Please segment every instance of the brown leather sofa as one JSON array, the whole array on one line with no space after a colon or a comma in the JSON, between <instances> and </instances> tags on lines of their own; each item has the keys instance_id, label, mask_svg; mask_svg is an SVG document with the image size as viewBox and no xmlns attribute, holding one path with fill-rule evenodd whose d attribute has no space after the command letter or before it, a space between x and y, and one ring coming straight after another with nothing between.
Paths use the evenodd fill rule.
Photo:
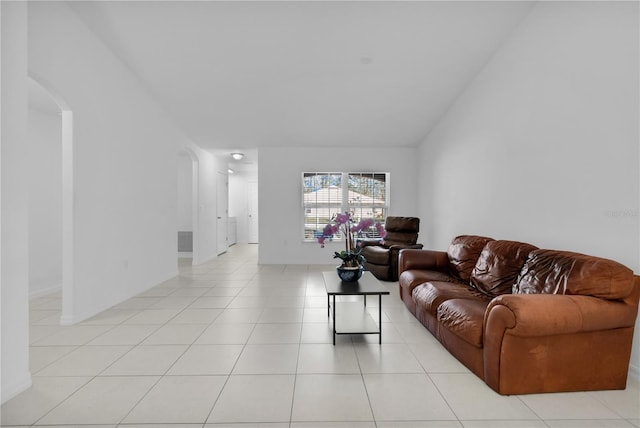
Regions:
<instances>
[{"instance_id":1,"label":"brown leather sofa","mask_svg":"<svg viewBox=\"0 0 640 428\"><path fill-rule=\"evenodd\" d=\"M447 251L402 250L399 257L399 294L407 307L450 353L500 394L522 394L551 392L625 389L640 294L640 277L624 266L614 261L572 252L542 249L526 243L496 240L486 237L464 235L454 238Z\"/></svg>"},{"instance_id":2,"label":"brown leather sofa","mask_svg":"<svg viewBox=\"0 0 640 428\"><path fill-rule=\"evenodd\" d=\"M405 249L421 249L423 246L417 243L420 221L418 217L408 217L388 216L385 221L385 230L386 234L383 240L360 240L357 245L362 248L361 253L365 259L364 266L366 270L371 271L374 276L378 279L388 281L398 281L398 258L400 250Z\"/></svg>"}]
</instances>

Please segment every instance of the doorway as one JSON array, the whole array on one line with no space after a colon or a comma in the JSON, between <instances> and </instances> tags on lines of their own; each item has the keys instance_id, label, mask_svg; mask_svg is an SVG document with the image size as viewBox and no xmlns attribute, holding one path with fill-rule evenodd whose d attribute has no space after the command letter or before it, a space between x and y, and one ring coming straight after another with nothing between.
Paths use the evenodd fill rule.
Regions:
<instances>
[{"instance_id":1,"label":"doorway","mask_svg":"<svg viewBox=\"0 0 640 428\"><path fill-rule=\"evenodd\" d=\"M198 184L198 161L196 156L190 149L186 149L178 154L177 164L178 182L178 201L177 248L177 255L180 262L191 264L199 264L199 217L198 207L199 203Z\"/></svg>"},{"instance_id":2,"label":"doorway","mask_svg":"<svg viewBox=\"0 0 640 428\"><path fill-rule=\"evenodd\" d=\"M228 175L224 173L218 172L216 183L216 232L217 240L216 251L217 255L225 253L228 248L228 201L229 197L228 184Z\"/></svg>"},{"instance_id":3,"label":"doorway","mask_svg":"<svg viewBox=\"0 0 640 428\"><path fill-rule=\"evenodd\" d=\"M258 223L259 225L258 208L258 182L248 182L248 200L247 204L248 208L247 212L248 218L248 242L254 244L259 243L259 230Z\"/></svg>"}]
</instances>

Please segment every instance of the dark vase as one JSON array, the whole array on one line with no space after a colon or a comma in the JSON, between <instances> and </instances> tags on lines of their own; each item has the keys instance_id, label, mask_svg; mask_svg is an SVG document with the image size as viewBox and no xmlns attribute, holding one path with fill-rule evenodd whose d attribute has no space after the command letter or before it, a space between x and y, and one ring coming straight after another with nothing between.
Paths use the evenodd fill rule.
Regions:
<instances>
[{"instance_id":1,"label":"dark vase","mask_svg":"<svg viewBox=\"0 0 640 428\"><path fill-rule=\"evenodd\" d=\"M357 267L346 267L341 265L335 268L340 279L345 282L353 282L357 281L361 278L364 268L361 264Z\"/></svg>"}]
</instances>

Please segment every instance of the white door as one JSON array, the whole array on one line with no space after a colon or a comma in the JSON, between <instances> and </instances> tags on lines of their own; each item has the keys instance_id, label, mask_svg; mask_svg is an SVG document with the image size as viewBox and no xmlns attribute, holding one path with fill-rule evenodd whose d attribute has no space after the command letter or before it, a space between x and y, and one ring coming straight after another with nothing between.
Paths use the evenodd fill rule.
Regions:
<instances>
[{"instance_id":1,"label":"white door","mask_svg":"<svg viewBox=\"0 0 640 428\"><path fill-rule=\"evenodd\" d=\"M258 212L258 182L248 182L249 187L248 196L248 243L259 243Z\"/></svg>"},{"instance_id":2,"label":"white door","mask_svg":"<svg viewBox=\"0 0 640 428\"><path fill-rule=\"evenodd\" d=\"M227 238L228 232L228 176L222 173L218 173L217 180L217 206L216 210L217 218L216 222L217 240L217 254L219 255L227 251L228 247L228 242Z\"/></svg>"}]
</instances>

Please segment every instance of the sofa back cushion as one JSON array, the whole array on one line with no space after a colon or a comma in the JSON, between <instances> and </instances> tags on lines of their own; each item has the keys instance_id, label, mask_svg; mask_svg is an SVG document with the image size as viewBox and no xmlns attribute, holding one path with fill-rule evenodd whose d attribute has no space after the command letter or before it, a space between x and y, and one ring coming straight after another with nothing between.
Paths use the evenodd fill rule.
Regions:
<instances>
[{"instance_id":1,"label":"sofa back cushion","mask_svg":"<svg viewBox=\"0 0 640 428\"><path fill-rule=\"evenodd\" d=\"M484 247L489 241L493 241L492 238L470 235L462 235L454 238L451 243L448 249L448 261L450 274L463 282L468 283L470 279L471 273Z\"/></svg>"},{"instance_id":2,"label":"sofa back cushion","mask_svg":"<svg viewBox=\"0 0 640 428\"><path fill-rule=\"evenodd\" d=\"M511 293L514 284L530 252L537 249L535 245L513 241L497 240L488 242L485 246L480 255L471 274L470 281L471 285L487 295L494 297L503 294Z\"/></svg>"},{"instance_id":3,"label":"sofa back cushion","mask_svg":"<svg viewBox=\"0 0 640 428\"><path fill-rule=\"evenodd\" d=\"M420 219L416 217L394 217L390 216L386 218L385 225L385 230L386 234L384 240L384 244L387 248L392 245L414 245L417 243L420 221Z\"/></svg>"},{"instance_id":4,"label":"sofa back cushion","mask_svg":"<svg viewBox=\"0 0 640 428\"><path fill-rule=\"evenodd\" d=\"M512 292L527 294L531 293L583 295L587 295L607 299L624 299L632 292L634 278L633 273L630 269L615 261L572 252L540 249L531 252L521 271Z\"/></svg>"}]
</instances>

